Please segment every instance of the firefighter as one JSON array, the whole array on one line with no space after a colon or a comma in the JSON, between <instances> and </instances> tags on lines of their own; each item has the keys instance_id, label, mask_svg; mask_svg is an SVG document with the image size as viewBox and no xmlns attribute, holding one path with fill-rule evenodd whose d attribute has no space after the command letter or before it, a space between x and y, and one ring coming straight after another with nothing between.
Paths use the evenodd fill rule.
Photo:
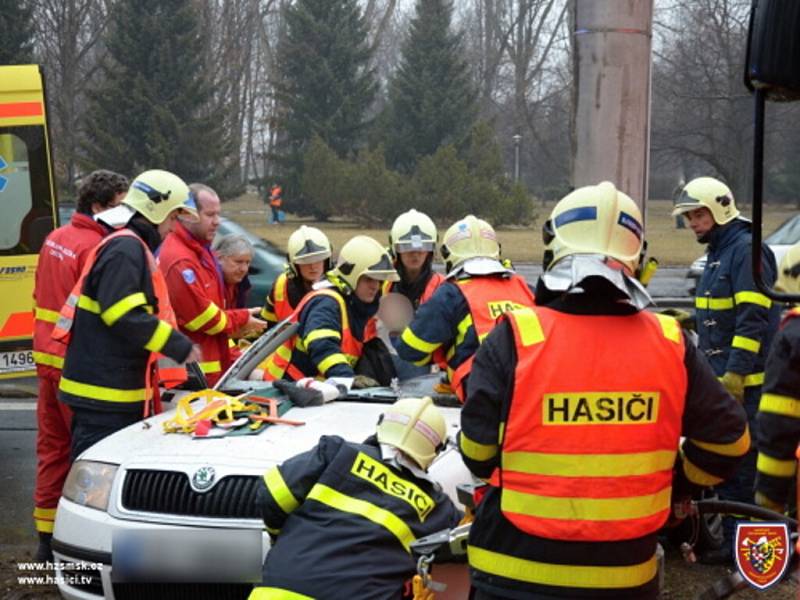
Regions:
<instances>
[{"instance_id":1,"label":"firefighter","mask_svg":"<svg viewBox=\"0 0 800 600\"><path fill-rule=\"evenodd\" d=\"M800 439L800 306L794 305L787 313L766 362L765 379L757 420L759 445L758 450L756 489L756 503L779 512L784 511L796 471L797 460L795 455ZM800 294L800 243L789 249L782 259L775 288L780 291L793 294Z\"/></svg>"},{"instance_id":2,"label":"firefighter","mask_svg":"<svg viewBox=\"0 0 800 600\"><path fill-rule=\"evenodd\" d=\"M703 357L685 337L675 319L643 310L651 298L634 276L642 248L642 218L636 203L607 182L574 190L557 204L544 228L546 266L541 285L549 294L537 294L537 306L508 312L480 346L473 363L466 402L462 410L459 444L464 462L476 477L489 480L489 487L478 507L469 538L468 560L476 599L513 598L622 598L653 599L657 598L656 534L669 518L672 505L686 509L689 497L699 488L716 484L732 474L751 443L744 408L725 391ZM679 453L680 435L687 436Z\"/></svg>"},{"instance_id":3,"label":"firefighter","mask_svg":"<svg viewBox=\"0 0 800 600\"><path fill-rule=\"evenodd\" d=\"M109 230L92 218L94 214L119 204L127 191L129 182L123 175L105 170L98 170L91 173L82 180L78 192L76 211L72 216L70 222L50 233L43 243L36 269L34 296L35 308L33 347L38 379L39 392L37 406L37 469L34 496L34 521L40 540L35 559L40 562L53 559L50 545L57 506L69 468L71 411L65 404L58 402L58 384L63 366L65 346L50 337L60 310L80 275L88 254Z\"/></svg>"},{"instance_id":4,"label":"firefighter","mask_svg":"<svg viewBox=\"0 0 800 600\"><path fill-rule=\"evenodd\" d=\"M314 227L303 225L289 236L287 244L287 271L279 275L268 295L260 315L268 323L267 328L271 327L290 316L303 297L312 290L312 286L323 278L324 274L331 269L332 248L328 238L322 231Z\"/></svg>"},{"instance_id":5,"label":"firefighter","mask_svg":"<svg viewBox=\"0 0 800 600\"><path fill-rule=\"evenodd\" d=\"M214 190L204 184L191 184L190 189L197 203L198 219L193 221L180 217L173 231L168 235L159 251L158 258L159 266L165 276L171 300L180 330L199 346L203 357L200 367L211 388L234 361L228 346L231 334L263 331L266 323L256 317L260 309L225 309L225 291L219 265L210 247L219 224L220 212L220 199Z\"/></svg>"},{"instance_id":6,"label":"firefighter","mask_svg":"<svg viewBox=\"0 0 800 600\"><path fill-rule=\"evenodd\" d=\"M500 262L500 249L494 229L484 220L469 215L451 226L444 236L441 251L447 273L447 281L437 288L430 300L420 306L412 322L403 331L395 346L401 358L416 365L429 364L436 354L445 358L447 365L447 374L452 390L462 401L466 396L466 382L474 354L482 340L493 327L497 318L506 311L517 307L534 305L534 295L525 280Z\"/></svg>"},{"instance_id":7,"label":"firefighter","mask_svg":"<svg viewBox=\"0 0 800 600\"><path fill-rule=\"evenodd\" d=\"M314 290L303 298L289 319L299 324L296 335L290 339L251 374L251 378L271 380L282 378L296 381L304 377L332 377L353 378L358 361L362 354L366 324L377 313L382 281L397 281L399 277L393 266L389 253L375 240L367 236L359 235L348 241L339 254L336 267L326 274L326 280L317 284ZM367 377L358 377L355 383L356 387L369 387L376 384Z\"/></svg>"},{"instance_id":8,"label":"firefighter","mask_svg":"<svg viewBox=\"0 0 800 600\"><path fill-rule=\"evenodd\" d=\"M269 204L271 211L271 216L269 222L272 224L280 224L282 221L281 215L282 199L282 187L274 182L270 189Z\"/></svg>"},{"instance_id":9,"label":"firefighter","mask_svg":"<svg viewBox=\"0 0 800 600\"><path fill-rule=\"evenodd\" d=\"M350 598L359 600L401 598L404 583L415 574L415 563L408 547L416 539L457 525L462 515L438 484L428 478L426 470L444 446L446 435L446 421L429 398L407 398L398 401L386 410L378 422L376 434L360 444L346 441L337 436L323 436L316 447L267 471L259 491L258 500L266 527L274 541L264 564L262 587L253 590L250 600L272 598Z\"/></svg>"},{"instance_id":10,"label":"firefighter","mask_svg":"<svg viewBox=\"0 0 800 600\"><path fill-rule=\"evenodd\" d=\"M61 311L52 336L68 342L59 389L59 400L70 406L73 412L71 454L73 461L88 447L118 430L141 419L156 398L158 379L152 372L159 354L177 363L199 360L200 354L189 339L177 330L163 277L158 269L152 254L175 223L179 212L196 216L196 207L186 184L174 174L159 170L150 170L139 175L132 183L121 205L96 215L95 219L118 230L103 239L88 257L84 270Z\"/></svg>"},{"instance_id":11,"label":"firefighter","mask_svg":"<svg viewBox=\"0 0 800 600\"><path fill-rule=\"evenodd\" d=\"M744 405L753 430L764 374L764 363L779 322L780 308L754 286L751 267L751 223L740 216L730 188L719 180L701 176L689 182L684 189L672 214L683 214L700 244L708 244L707 263L696 289L696 328L699 338L699 347L728 391ZM753 447L735 476L718 489L721 499L752 503L757 451ZM731 561L735 522L732 517L723 520L726 541L721 550L700 555L699 559L706 563L727 563ZM762 244L762 274L767 285L773 285L776 276L775 256L767 245Z\"/></svg>"}]
</instances>

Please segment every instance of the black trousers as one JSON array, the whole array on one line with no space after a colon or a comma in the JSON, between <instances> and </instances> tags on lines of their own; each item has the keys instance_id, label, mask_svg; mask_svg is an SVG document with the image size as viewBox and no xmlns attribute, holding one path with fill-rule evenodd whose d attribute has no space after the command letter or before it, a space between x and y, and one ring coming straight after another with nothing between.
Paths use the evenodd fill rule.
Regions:
<instances>
[{"instance_id":1,"label":"black trousers","mask_svg":"<svg viewBox=\"0 0 800 600\"><path fill-rule=\"evenodd\" d=\"M72 435L70 461L74 462L80 454L93 445L108 436L142 419L142 413L138 411L132 412L120 412L88 410L79 408L73 408L73 416L71 428Z\"/></svg>"}]
</instances>

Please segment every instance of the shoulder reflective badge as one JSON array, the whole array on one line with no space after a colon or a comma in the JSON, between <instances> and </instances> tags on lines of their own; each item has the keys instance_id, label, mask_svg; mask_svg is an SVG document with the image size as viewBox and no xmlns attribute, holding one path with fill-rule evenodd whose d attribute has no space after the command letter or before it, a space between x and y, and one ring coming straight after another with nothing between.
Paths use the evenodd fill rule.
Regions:
<instances>
[{"instance_id":1,"label":"shoulder reflective badge","mask_svg":"<svg viewBox=\"0 0 800 600\"><path fill-rule=\"evenodd\" d=\"M196 276L195 272L191 269L186 269L180 272L185 282L190 285L196 281Z\"/></svg>"},{"instance_id":2,"label":"shoulder reflective badge","mask_svg":"<svg viewBox=\"0 0 800 600\"><path fill-rule=\"evenodd\" d=\"M789 545L790 541L787 524L782 523L738 523L736 535L734 552L738 569L744 579L751 585L759 589L765 589L778 582L786 570L790 557Z\"/></svg>"}]
</instances>

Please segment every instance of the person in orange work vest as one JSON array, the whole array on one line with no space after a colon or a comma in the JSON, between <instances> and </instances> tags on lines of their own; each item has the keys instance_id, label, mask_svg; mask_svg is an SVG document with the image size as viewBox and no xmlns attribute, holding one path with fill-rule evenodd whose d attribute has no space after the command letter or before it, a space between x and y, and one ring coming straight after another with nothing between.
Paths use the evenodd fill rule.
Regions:
<instances>
[{"instance_id":1,"label":"person in orange work vest","mask_svg":"<svg viewBox=\"0 0 800 600\"><path fill-rule=\"evenodd\" d=\"M311 291L314 284L318 282L331 267L332 246L327 236L319 228L303 225L292 233L287 242L287 269L277 277L266 299L260 314L261 318L267 321L268 329L291 315L303 297Z\"/></svg>"},{"instance_id":2,"label":"person in orange work vest","mask_svg":"<svg viewBox=\"0 0 800 600\"><path fill-rule=\"evenodd\" d=\"M71 412L68 406L58 401L58 387L66 347L50 337L60 310L78 279L91 249L108 233L108 229L93 219L93 215L120 204L130 184L125 176L104 169L89 173L81 182L78 192L76 211L69 222L49 234L42 245L36 269L34 296L34 321L33 355L36 362L39 392L37 406L37 469L34 496L34 520L40 541L34 560L41 562L52 560L51 542L54 520L61 491L69 469Z\"/></svg>"},{"instance_id":3,"label":"person in orange work vest","mask_svg":"<svg viewBox=\"0 0 800 600\"><path fill-rule=\"evenodd\" d=\"M633 200L607 182L574 190L556 205L544 226L545 271L537 284L537 305L507 312L477 351L470 376L467 399L462 410L459 446L465 463L474 475L490 483L478 507L469 535L468 558L474 599L521 598L536 600L595 598L653 600L658 597L656 549L657 533L673 514L674 522L685 516L692 494L730 478L751 445L745 410L726 390L674 318L644 310L652 301L634 274L641 259L644 232L640 210Z\"/></svg>"},{"instance_id":4,"label":"person in orange work vest","mask_svg":"<svg viewBox=\"0 0 800 600\"><path fill-rule=\"evenodd\" d=\"M279 184L275 183L270 187L269 204L271 211L270 224L280 224L282 220L281 218L282 196L282 188Z\"/></svg>"},{"instance_id":5,"label":"person in orange work vest","mask_svg":"<svg viewBox=\"0 0 800 600\"><path fill-rule=\"evenodd\" d=\"M159 267L164 274L179 327L194 343L199 345L202 355L200 365L209 386L213 386L234 360L229 345L230 336L236 331L240 334L263 331L266 323L256 317L260 308L239 308L225 309L225 291L221 268L210 247L219 224L221 205L219 197L214 190L204 184L191 184L190 188L197 202L198 216L197 220L180 219L159 250L158 255Z\"/></svg>"}]
</instances>

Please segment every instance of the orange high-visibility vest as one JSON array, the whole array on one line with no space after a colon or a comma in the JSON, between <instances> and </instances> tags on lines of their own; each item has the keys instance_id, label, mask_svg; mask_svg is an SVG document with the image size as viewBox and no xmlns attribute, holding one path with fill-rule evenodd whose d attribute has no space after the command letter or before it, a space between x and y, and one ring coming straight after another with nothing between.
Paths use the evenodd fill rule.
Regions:
<instances>
[{"instance_id":1,"label":"orange high-visibility vest","mask_svg":"<svg viewBox=\"0 0 800 600\"><path fill-rule=\"evenodd\" d=\"M643 311L629 316L572 315L541 307L510 312L508 318L514 333L517 357L513 396L501 440L501 465L495 480L501 488L501 511L516 527L533 535L559 540L604 541L632 539L651 534L664 525L670 512L672 473L678 447L687 386L683 337L676 319Z\"/></svg>"},{"instance_id":2,"label":"orange high-visibility vest","mask_svg":"<svg viewBox=\"0 0 800 600\"><path fill-rule=\"evenodd\" d=\"M299 322L301 312L308 302L313 298L321 296L329 296L336 300L340 309L342 330L341 335L341 351L353 367L363 353L363 343L354 337L350 329L348 313L344 298L338 293L330 289L319 289L305 295L290 317L290 322L295 323ZM268 381L274 381L282 378L286 373L291 379L296 381L304 377L317 375L316 373L306 374L301 371L291 363L292 354L296 346L301 342L300 337L296 334L284 342L275 352L258 366L264 370L263 380Z\"/></svg>"},{"instance_id":3,"label":"orange high-visibility vest","mask_svg":"<svg viewBox=\"0 0 800 600\"><path fill-rule=\"evenodd\" d=\"M471 319L480 344L494 327L498 318L508 311L534 305L535 299L524 278L513 273L510 278L488 277L476 277L455 281L467 301ZM447 372L451 387L461 402L465 400L462 382L470 372L474 358L474 354L454 369L448 365ZM455 355L456 348L463 342L467 326L461 332L461 328L454 342L447 352L446 357L448 361Z\"/></svg>"},{"instance_id":4,"label":"orange high-visibility vest","mask_svg":"<svg viewBox=\"0 0 800 600\"><path fill-rule=\"evenodd\" d=\"M273 290L274 290L273 298L274 302L273 306L277 321L279 322L289 317L294 312L294 308L290 304L288 289L289 279L287 273L281 273L275 281Z\"/></svg>"},{"instance_id":5,"label":"orange high-visibility vest","mask_svg":"<svg viewBox=\"0 0 800 600\"><path fill-rule=\"evenodd\" d=\"M101 249L113 239L121 237L132 237L141 243L147 258L154 292L158 305L158 318L177 330L176 318L170 302L165 279L149 249L141 238L128 229L120 229L103 238L88 255L81 274L61 310L51 337L68 345L75 316L75 312L86 278L89 274ZM159 353L150 353L146 371L146 390L151 391L151 370L155 368L156 381L168 388L176 387L188 379L186 369L173 360ZM145 402L145 415L148 414L149 404ZM158 403L155 404L155 412L159 411Z\"/></svg>"}]
</instances>

